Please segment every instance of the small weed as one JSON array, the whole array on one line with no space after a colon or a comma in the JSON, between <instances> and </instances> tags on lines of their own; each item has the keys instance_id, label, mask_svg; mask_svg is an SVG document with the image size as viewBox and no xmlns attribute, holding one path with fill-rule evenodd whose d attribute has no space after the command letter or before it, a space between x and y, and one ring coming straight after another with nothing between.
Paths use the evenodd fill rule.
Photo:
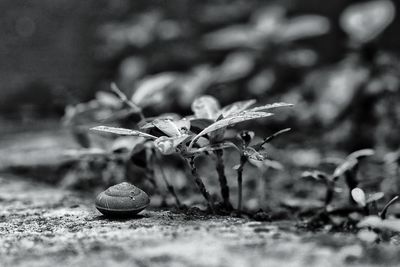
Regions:
<instances>
[{"instance_id":1,"label":"small weed","mask_svg":"<svg viewBox=\"0 0 400 267\"><path fill-rule=\"evenodd\" d=\"M144 143L148 143L163 155L180 154L185 160L190 168L195 183L206 201L211 211L215 214L214 202L203 181L196 167L195 158L202 154L215 155L215 164L218 175L224 207L228 210L232 208L229 198L229 192L223 159L223 150L227 148L236 148L240 154L240 163L237 170L239 191L238 198L238 212L240 215L242 208L242 178L244 165L250 160L262 161L266 159L263 146L279 135L290 130L286 129L278 132L264 139L261 143L250 146L254 133L247 131L240 134L241 145L238 146L224 138L227 129L239 123L255 119L270 117L275 114L266 111L276 108L293 106L286 103L278 103L261 106L251 107L255 104L255 100L250 100L237 102L220 109L218 101L210 96L205 96L195 99L192 105L194 115L184 118L162 115L156 118L146 119L140 108L123 94L113 83L112 90L117 94L121 101L129 107L132 112L140 114L141 121L138 125L139 130L107 126L97 126L92 128L93 131L111 133L124 136L132 136L141 137ZM164 175L163 178L169 191L174 197L178 206L181 205L174 189L169 183ZM153 155L159 160L157 152L153 149Z\"/></svg>"}]
</instances>

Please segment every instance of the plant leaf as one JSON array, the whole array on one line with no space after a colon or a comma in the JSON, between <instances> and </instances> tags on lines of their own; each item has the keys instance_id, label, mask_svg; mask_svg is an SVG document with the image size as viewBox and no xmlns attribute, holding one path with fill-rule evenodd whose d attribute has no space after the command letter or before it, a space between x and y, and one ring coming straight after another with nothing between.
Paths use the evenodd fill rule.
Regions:
<instances>
[{"instance_id":1,"label":"plant leaf","mask_svg":"<svg viewBox=\"0 0 400 267\"><path fill-rule=\"evenodd\" d=\"M184 76L180 81L179 88L180 88L178 98L179 103L183 106L188 106L194 101L197 96L202 95L205 90L213 83L215 75L214 68L209 65L205 64L206 65L200 65L193 68L188 75Z\"/></svg>"},{"instance_id":2,"label":"plant leaf","mask_svg":"<svg viewBox=\"0 0 400 267\"><path fill-rule=\"evenodd\" d=\"M367 203L365 194L363 190L359 188L355 188L351 191L351 195L353 199L356 203L362 207L365 207Z\"/></svg>"},{"instance_id":3,"label":"plant leaf","mask_svg":"<svg viewBox=\"0 0 400 267\"><path fill-rule=\"evenodd\" d=\"M98 102L102 105L106 107L115 108L113 109L118 109L122 107L122 103L120 99L114 95L110 93L102 91L98 91L100 92L97 92L95 97Z\"/></svg>"},{"instance_id":4,"label":"plant leaf","mask_svg":"<svg viewBox=\"0 0 400 267\"><path fill-rule=\"evenodd\" d=\"M258 161L263 161L265 160L265 156L260 153L253 148L249 147L248 147L244 150L244 154L248 159Z\"/></svg>"},{"instance_id":5,"label":"plant leaf","mask_svg":"<svg viewBox=\"0 0 400 267\"><path fill-rule=\"evenodd\" d=\"M267 137L261 142L253 146L256 150L258 150L262 149L263 145L264 145L270 142L278 136L282 134L290 131L292 129L290 128L287 128L280 130Z\"/></svg>"},{"instance_id":6,"label":"plant leaf","mask_svg":"<svg viewBox=\"0 0 400 267\"><path fill-rule=\"evenodd\" d=\"M220 110L220 105L217 99L213 97L208 95L204 95L194 100L194 101L191 106L191 108L194 113L196 118L201 119L210 119L214 120L219 112Z\"/></svg>"},{"instance_id":7,"label":"plant leaf","mask_svg":"<svg viewBox=\"0 0 400 267\"><path fill-rule=\"evenodd\" d=\"M197 154L205 152L210 152L223 149L232 147L233 148L238 149L236 145L234 143L230 142L225 142L223 143L216 144L212 144L196 149L192 149L187 152L190 154Z\"/></svg>"},{"instance_id":8,"label":"plant leaf","mask_svg":"<svg viewBox=\"0 0 400 267\"><path fill-rule=\"evenodd\" d=\"M252 99L252 100L239 101L231 104L222 108L216 117L218 117L222 115L223 118L225 118L234 114L236 114L244 111L251 106L256 103L256 100Z\"/></svg>"},{"instance_id":9,"label":"plant leaf","mask_svg":"<svg viewBox=\"0 0 400 267\"><path fill-rule=\"evenodd\" d=\"M230 117L222 119L218 121L217 121L206 128L193 138L192 142L190 143L189 147L192 147L194 143L198 138L202 136L223 128L234 125L235 124L246 121L261 118L265 118L273 115L273 113L259 112L246 112L234 117Z\"/></svg>"},{"instance_id":10,"label":"plant leaf","mask_svg":"<svg viewBox=\"0 0 400 267\"><path fill-rule=\"evenodd\" d=\"M166 90L176 79L176 75L173 73L162 73L148 77L141 81L131 98L132 102L143 107L143 106L147 106L156 102L163 98L166 94Z\"/></svg>"},{"instance_id":11,"label":"plant leaf","mask_svg":"<svg viewBox=\"0 0 400 267\"><path fill-rule=\"evenodd\" d=\"M212 32L205 35L202 42L204 46L210 49L234 49L246 47L253 47L256 40L254 37L254 30L250 25L246 24L238 24L230 26Z\"/></svg>"},{"instance_id":12,"label":"plant leaf","mask_svg":"<svg viewBox=\"0 0 400 267\"><path fill-rule=\"evenodd\" d=\"M372 40L380 34L393 20L395 16L395 11L396 9L392 1L386 0L377 0L375 1L369 1L352 5L345 9L340 18L340 24L343 29L353 40L364 43Z\"/></svg>"},{"instance_id":13,"label":"plant leaf","mask_svg":"<svg viewBox=\"0 0 400 267\"><path fill-rule=\"evenodd\" d=\"M154 142L155 147L163 154L165 155L169 155L175 152L176 152L177 145L178 146L190 137L189 135L180 135L182 136L168 137L164 136L157 138Z\"/></svg>"},{"instance_id":14,"label":"plant leaf","mask_svg":"<svg viewBox=\"0 0 400 267\"><path fill-rule=\"evenodd\" d=\"M145 138L141 137L132 137L128 136L130 137L120 137L115 140L112 144L111 149L112 152L123 151L132 151L136 148L135 147L146 142Z\"/></svg>"},{"instance_id":15,"label":"plant leaf","mask_svg":"<svg viewBox=\"0 0 400 267\"><path fill-rule=\"evenodd\" d=\"M369 203L377 201L383 198L384 197L384 193L382 192L379 192L369 195L366 202Z\"/></svg>"},{"instance_id":16,"label":"plant leaf","mask_svg":"<svg viewBox=\"0 0 400 267\"><path fill-rule=\"evenodd\" d=\"M249 75L254 68L255 64L255 58L252 52L233 52L228 54L226 58L217 70L217 74L216 76L217 82L222 83L232 82L246 77Z\"/></svg>"},{"instance_id":17,"label":"plant leaf","mask_svg":"<svg viewBox=\"0 0 400 267\"><path fill-rule=\"evenodd\" d=\"M129 136L136 136L143 137L149 139L154 139L158 138L154 136L149 134L134 130L123 128L112 127L106 126L99 126L95 127L90 129L90 130L102 132L113 133L113 134Z\"/></svg>"},{"instance_id":18,"label":"plant leaf","mask_svg":"<svg viewBox=\"0 0 400 267\"><path fill-rule=\"evenodd\" d=\"M109 154L109 152L103 149L99 148L89 148L87 149L75 149L67 150L62 154L65 156L73 158L81 158L89 156L104 156Z\"/></svg>"},{"instance_id":19,"label":"plant leaf","mask_svg":"<svg viewBox=\"0 0 400 267\"><path fill-rule=\"evenodd\" d=\"M205 129L207 127L211 125L215 121L208 119L191 119L190 122L191 128L197 130L201 131Z\"/></svg>"},{"instance_id":20,"label":"plant leaf","mask_svg":"<svg viewBox=\"0 0 400 267\"><path fill-rule=\"evenodd\" d=\"M351 170L358 164L358 160L352 159L348 160L347 160L336 168L333 174L333 178L336 179L338 178L346 172Z\"/></svg>"},{"instance_id":21,"label":"plant leaf","mask_svg":"<svg viewBox=\"0 0 400 267\"><path fill-rule=\"evenodd\" d=\"M375 151L372 149L360 149L362 150L358 150L350 154L347 158L352 159L359 160L357 159L363 158L365 157L374 155Z\"/></svg>"},{"instance_id":22,"label":"plant leaf","mask_svg":"<svg viewBox=\"0 0 400 267\"><path fill-rule=\"evenodd\" d=\"M251 109L244 111L247 112L253 112L264 111L275 108L284 107L291 107L294 105L292 104L281 102L277 103L269 104L266 105L255 107Z\"/></svg>"},{"instance_id":23,"label":"plant leaf","mask_svg":"<svg viewBox=\"0 0 400 267\"><path fill-rule=\"evenodd\" d=\"M167 135L171 137L180 136L187 133L189 131L190 127L190 121L185 119L183 119L175 121L168 118L164 118L162 119L156 119L153 121L142 126L141 129L145 129L150 128L154 126Z\"/></svg>"},{"instance_id":24,"label":"plant leaf","mask_svg":"<svg viewBox=\"0 0 400 267\"><path fill-rule=\"evenodd\" d=\"M313 37L325 34L330 30L330 24L328 19L322 16L316 15L302 15L287 20L285 24L281 28L279 33L277 37L280 42L288 42L295 41L301 39Z\"/></svg>"},{"instance_id":25,"label":"plant leaf","mask_svg":"<svg viewBox=\"0 0 400 267\"><path fill-rule=\"evenodd\" d=\"M239 164L236 165L231 168L236 171L240 168L241 165Z\"/></svg>"},{"instance_id":26,"label":"plant leaf","mask_svg":"<svg viewBox=\"0 0 400 267\"><path fill-rule=\"evenodd\" d=\"M263 161L261 161L249 159L249 163L254 166L262 170L260 171L265 171L270 168L276 170L283 170L284 168L282 164L277 161L272 160L268 159L265 158Z\"/></svg>"}]
</instances>

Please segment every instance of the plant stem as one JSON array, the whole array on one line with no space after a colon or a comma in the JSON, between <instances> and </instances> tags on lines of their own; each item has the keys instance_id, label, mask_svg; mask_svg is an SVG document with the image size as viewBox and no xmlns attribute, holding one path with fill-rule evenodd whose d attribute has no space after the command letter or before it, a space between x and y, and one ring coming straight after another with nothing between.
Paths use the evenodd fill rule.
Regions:
<instances>
[{"instance_id":1,"label":"plant stem","mask_svg":"<svg viewBox=\"0 0 400 267\"><path fill-rule=\"evenodd\" d=\"M242 209L242 181L244 166L247 162L247 157L242 154L240 158L240 164L238 170L237 168L237 173L238 191L238 206L237 208L239 216L241 215Z\"/></svg>"},{"instance_id":2,"label":"plant stem","mask_svg":"<svg viewBox=\"0 0 400 267\"><path fill-rule=\"evenodd\" d=\"M325 200L324 205L326 210L328 206L332 201L334 194L335 182L331 180L327 179L325 180L326 188Z\"/></svg>"},{"instance_id":3,"label":"plant stem","mask_svg":"<svg viewBox=\"0 0 400 267\"><path fill-rule=\"evenodd\" d=\"M161 161L161 159L159 155L154 149L153 151L153 155L155 155L156 160L160 164L154 164L154 168L158 165L158 168L160 172L162 178L165 183L167 189L170 194L174 197L177 207L179 208L182 206L180 201L173 186L170 184L160 163Z\"/></svg>"},{"instance_id":4,"label":"plant stem","mask_svg":"<svg viewBox=\"0 0 400 267\"><path fill-rule=\"evenodd\" d=\"M388 208L397 201L399 200L399 196L395 196L394 198L385 205L380 214L379 214L382 220L386 219L386 216Z\"/></svg>"},{"instance_id":5,"label":"plant stem","mask_svg":"<svg viewBox=\"0 0 400 267\"><path fill-rule=\"evenodd\" d=\"M197 169L195 165L194 157L189 158L191 159L187 159L189 166L190 166L192 175L197 186L200 191L205 199L206 199L207 203L213 214L215 213L215 211L213 203L211 196L207 190L197 171Z\"/></svg>"},{"instance_id":6,"label":"plant stem","mask_svg":"<svg viewBox=\"0 0 400 267\"><path fill-rule=\"evenodd\" d=\"M217 159L216 164L216 168L218 175L221 193L221 194L225 208L229 209L233 209L229 199L230 197L230 190L228 185L226 176L225 174L223 158L223 150L217 150L213 153L215 153Z\"/></svg>"},{"instance_id":7,"label":"plant stem","mask_svg":"<svg viewBox=\"0 0 400 267\"><path fill-rule=\"evenodd\" d=\"M264 139L262 143L260 145L261 147L266 144L269 143L278 136L291 130L291 128L286 128L281 130L277 132L276 132L273 134Z\"/></svg>"},{"instance_id":8,"label":"plant stem","mask_svg":"<svg viewBox=\"0 0 400 267\"><path fill-rule=\"evenodd\" d=\"M130 100L127 97L118 87L115 83L111 83L111 90L120 98L122 102L129 106L132 110L140 116L141 120L144 120L145 118L145 117L141 108L135 104Z\"/></svg>"}]
</instances>

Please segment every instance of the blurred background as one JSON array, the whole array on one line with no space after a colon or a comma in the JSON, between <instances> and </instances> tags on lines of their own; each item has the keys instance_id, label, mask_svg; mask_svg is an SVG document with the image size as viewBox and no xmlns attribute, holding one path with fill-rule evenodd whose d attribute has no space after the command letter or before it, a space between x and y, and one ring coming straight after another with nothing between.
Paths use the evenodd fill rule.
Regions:
<instances>
[{"instance_id":1,"label":"blurred background","mask_svg":"<svg viewBox=\"0 0 400 267\"><path fill-rule=\"evenodd\" d=\"M124 93L143 109L147 117L168 113L177 113L183 116L191 114L190 105L196 97L206 94L216 97L223 106L238 100L255 99L260 103L286 102L295 104L294 110L278 112L272 120L256 121L238 127L251 128L261 137L283 128L292 127L292 132L276 141L276 149L270 147L272 156L288 168L284 174L271 174L286 178L280 188L299 196L312 195L308 184L298 183L294 186L292 178L306 168L318 166L325 156L344 155L357 149L372 148L378 151L379 157L398 150L400 145L400 60L400 29L399 2L392 0L357 1L353 0L291 0L269 1L245 0L171 0L167 1L155 0L137 1L121 0L1 0L0 5L0 125L0 148L4 149L0 161L5 166L35 166L33 173L44 180L59 181L63 184L89 188L113 184L126 178L126 173L140 177L134 170L123 170L121 161L105 159L94 159L63 166L52 153L68 148L91 147L87 131L90 126L108 123L105 119L114 116L119 126L136 127L137 116L123 113L122 105L110 91L110 83L114 81ZM181 193L185 193L186 175L178 163L165 169L168 177L173 175L175 185ZM374 190L383 179L380 167L375 166L366 172ZM43 163L70 168L57 175L43 173L44 169L35 168ZM252 172L247 186L256 190L257 173ZM228 174L234 177L235 173L231 170L237 158L229 158ZM140 165L145 156L139 153L133 164ZM202 164L204 173L209 172L208 162ZM68 126L68 131L56 132L62 126ZM26 133L15 142L15 134ZM392 188L392 179L385 189ZM296 166L295 174L289 166ZM105 182L100 184L99 175Z\"/></svg>"},{"instance_id":2,"label":"blurred background","mask_svg":"<svg viewBox=\"0 0 400 267\"><path fill-rule=\"evenodd\" d=\"M1 0L0 35L0 115L4 124L61 118L67 106L93 99L97 91L109 91L110 82L115 81L124 92L131 95L143 81L154 80L161 84L170 78L175 80L173 89L165 90L166 97L158 97L147 110L148 114L164 112L179 112L184 115L189 112L192 99L201 94L215 95L223 105L241 99L254 98L261 102L285 101L296 104L296 113L280 119L295 128L297 135L324 137L324 142L349 151L378 144L396 150L400 141L397 134L400 112L397 102L399 95L399 50L400 44L398 2L386 0L366 1L339 0L323 2L312 0L259 1L254 0L230 1L198 1L188 0L154 1L102 0L91 1L59 0Z\"/></svg>"},{"instance_id":3,"label":"blurred background","mask_svg":"<svg viewBox=\"0 0 400 267\"><path fill-rule=\"evenodd\" d=\"M163 92L147 93L155 99L142 106L148 107L147 114L158 114L164 112L177 112L186 115L194 98L202 94L214 95L224 104L243 99L255 98L261 102L287 101L296 105L296 113L280 119L295 128L298 137L314 135L325 142L350 151L361 148L379 145L393 149L398 148L399 110L397 103L399 84L399 57L400 37L396 32L400 26L399 19L396 15L396 3L388 0L374 1L330 1L322 5L316 0L258 1L134 1L119 0L111 1L42 1L2 0L0 53L1 67L0 113L3 119L13 123L62 118L66 107L93 99L97 91L109 91L110 82L115 81L129 97L145 82L153 81ZM173 81L173 88L167 84Z\"/></svg>"}]
</instances>

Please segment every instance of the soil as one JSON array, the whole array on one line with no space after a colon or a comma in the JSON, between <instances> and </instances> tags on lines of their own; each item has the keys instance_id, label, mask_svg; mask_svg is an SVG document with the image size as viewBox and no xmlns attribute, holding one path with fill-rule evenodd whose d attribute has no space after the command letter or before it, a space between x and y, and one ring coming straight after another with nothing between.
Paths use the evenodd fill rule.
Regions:
<instances>
[{"instance_id":1,"label":"soil","mask_svg":"<svg viewBox=\"0 0 400 267\"><path fill-rule=\"evenodd\" d=\"M58 189L47 185L24 180L11 176L2 176L0 180L0 257L0 266L172 266L371 266L382 263L382 259L389 266L397 266L399 248L394 248L384 244L380 245L366 246L351 234L341 233L330 234L325 232L312 233L299 230L294 222L285 221L271 222L258 222L240 218L201 215L201 213L177 213L172 211L155 209L145 210L136 218L121 220L113 220L105 218L94 208L93 199L67 190Z\"/></svg>"}]
</instances>

